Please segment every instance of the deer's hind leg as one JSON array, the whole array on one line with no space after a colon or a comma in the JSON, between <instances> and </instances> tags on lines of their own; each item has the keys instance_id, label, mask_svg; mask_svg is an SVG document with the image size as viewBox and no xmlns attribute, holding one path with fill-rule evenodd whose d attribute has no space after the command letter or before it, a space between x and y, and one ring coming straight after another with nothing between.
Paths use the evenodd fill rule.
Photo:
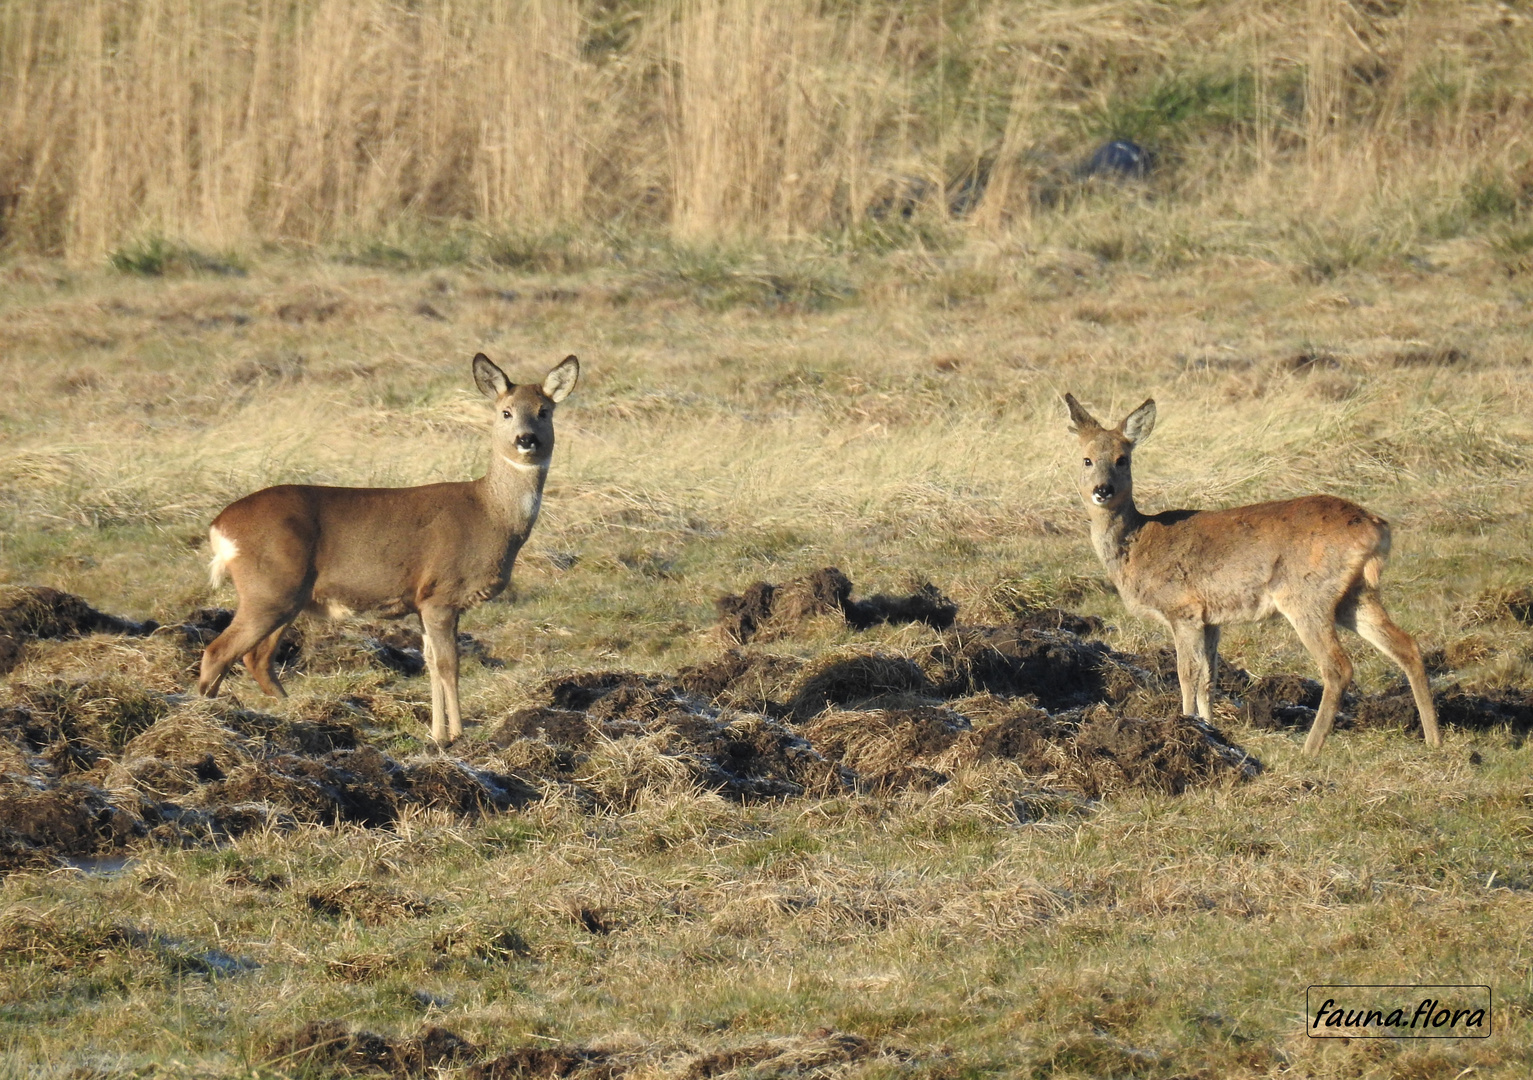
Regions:
<instances>
[{"instance_id":1,"label":"deer's hind leg","mask_svg":"<svg viewBox=\"0 0 1533 1080\"><path fill-rule=\"evenodd\" d=\"M1353 666L1338 637L1333 613L1322 617L1298 617L1288 615L1302 643L1321 671L1324 689L1317 714L1304 745L1304 753L1311 756L1317 755L1333 727L1343 693L1351 682Z\"/></svg>"},{"instance_id":2,"label":"deer's hind leg","mask_svg":"<svg viewBox=\"0 0 1533 1080\"><path fill-rule=\"evenodd\" d=\"M257 558L242 553L230 562L228 568L238 595L238 606L230 625L203 651L198 688L202 696L216 697L220 684L235 660L244 656L249 671L264 691L279 697L286 694L271 673L270 662L282 630L310 603L315 580L311 552L300 537L287 537L263 549Z\"/></svg>"},{"instance_id":3,"label":"deer's hind leg","mask_svg":"<svg viewBox=\"0 0 1533 1080\"><path fill-rule=\"evenodd\" d=\"M270 646L264 657L267 664L283 629L295 617L296 612L250 604L242 601L231 623L204 651L201 663L198 690L203 697L215 697L229 669L237 659L244 656L251 673L265 692L285 696L279 684L271 678L272 688L268 688L262 676L270 672L261 664L262 650Z\"/></svg>"},{"instance_id":4,"label":"deer's hind leg","mask_svg":"<svg viewBox=\"0 0 1533 1080\"><path fill-rule=\"evenodd\" d=\"M1409 682L1421 721L1425 742L1432 746L1441 746L1441 738L1427 674L1415 639L1391 621L1376 592L1368 588L1357 599L1355 605L1339 614L1338 620L1351 628L1403 670Z\"/></svg>"},{"instance_id":5,"label":"deer's hind leg","mask_svg":"<svg viewBox=\"0 0 1533 1080\"><path fill-rule=\"evenodd\" d=\"M276 676L273 664L274 656L287 623L283 623L265 637L250 651L245 654L243 659L247 670L266 694L277 697L287 697L285 690Z\"/></svg>"}]
</instances>

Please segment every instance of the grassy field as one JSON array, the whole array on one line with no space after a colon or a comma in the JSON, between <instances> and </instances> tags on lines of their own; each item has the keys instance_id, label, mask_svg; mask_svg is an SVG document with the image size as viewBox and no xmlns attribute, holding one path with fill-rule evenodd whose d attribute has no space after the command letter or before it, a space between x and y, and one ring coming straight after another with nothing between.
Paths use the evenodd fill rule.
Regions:
<instances>
[{"instance_id":1,"label":"grassy field","mask_svg":"<svg viewBox=\"0 0 1533 1080\"><path fill-rule=\"evenodd\" d=\"M583 383L558 414L559 443L542 519L517 568L514 599L474 610L465 625L505 667L468 664L464 693L473 749L553 671L623 668L668 673L719 655L714 598L836 564L867 594L932 581L960 604L959 623L1000 623L1027 597L1103 616L1113 648L1142 652L1164 642L1101 588L1070 479L1074 450L1058 395L1066 389L1114 417L1153 394L1162 422L1138 458L1143 506L1218 505L1324 489L1362 501L1396 526L1385 596L1402 624L1449 658L1435 685L1488 692L1533 689L1533 634L1496 601L1528 583L1528 284L1489 243L1462 240L1318 282L1298 262L1216 259L1172 274L1058 247L968 245L871 257L656 247L639 267L606 264L571 273L516 273L471 260L403 271L271 253L237 276L186 272L153 278L14 258L3 271L4 581L56 585L116 614L176 624L193 608L234 599L206 585L204 525L230 497L277 480L401 484L470 476L483 463L483 404L471 391L468 359L482 347L517 377L536 377L568 350L582 356ZM1301 731L1254 728L1223 703L1221 726L1267 766L1261 776L1169 794L1131 788L1019 816L1016 799L1044 782L1005 762L957 766L939 787L739 803L703 790L644 739L609 742L582 766L588 787L627 793L595 807L559 793L489 818L418 809L377 830L350 824L257 830L215 846L135 842L115 872L14 871L0 887L5 1072L34 1076L317 1074L349 1068L421 1069L420 1031L436 1024L531 1075L1519 1076L1533 1059L1528 750L1518 730L1449 728L1437 753L1412 730L1341 730L1317 762L1298 755ZM1491 1040L1316 1042L1303 1036L1304 987L1323 982L1490 984L1497 1008ZM236 699L279 718L334 717L336 700L371 702L359 727L401 760L425 753L425 679L345 664L287 678L293 698L272 703L236 674ZM8 681L13 699L103 676L169 693L190 686L189 659L165 638L34 641ZM809 659L847 646L915 657L943 636L921 625L853 631L824 618L754 651ZM1223 656L1255 673L1314 674L1286 625L1231 628ZM316 1020L393 1039L387 1052L309 1061L291 1050ZM1395 674L1351 638L1364 691L1384 690ZM201 708L172 697L171 719Z\"/></svg>"},{"instance_id":2,"label":"grassy field","mask_svg":"<svg viewBox=\"0 0 1533 1080\"><path fill-rule=\"evenodd\" d=\"M1491 1L754 3L741 0L487 3L0 1L0 1075L36 1077L763 1077L1522 1078L1533 1070L1533 500L1532 18ZM523 381L578 353L542 512L507 595L465 616L464 739L444 758L428 742L429 693L399 626L299 623L278 702L236 668L215 704L189 698L201 645L234 592L208 586L206 525L229 500L274 482L401 485L473 477L485 466L487 410L469 371L479 350ZM1158 626L1127 616L1088 547L1064 392L1113 421L1153 395L1160 420L1135 460L1140 507L1224 506L1322 491L1356 500L1393 523L1384 602L1424 648L1445 723L1445 746L1428 750L1388 663L1349 635L1358 688L1319 760L1301 756L1312 664L1285 623L1226 628L1216 732L1182 721ZM1486 1040L1308 1039L1306 987L1331 984L1488 984L1496 1029ZM957 625L852 625L801 584L831 566L857 595L950 599ZM765 580L805 607L742 644L722 634L717 601ZM1111 137L1136 139L1157 156L1146 178L1086 177L1079 165ZM31 586L59 589L154 633L76 633L81 609Z\"/></svg>"}]
</instances>

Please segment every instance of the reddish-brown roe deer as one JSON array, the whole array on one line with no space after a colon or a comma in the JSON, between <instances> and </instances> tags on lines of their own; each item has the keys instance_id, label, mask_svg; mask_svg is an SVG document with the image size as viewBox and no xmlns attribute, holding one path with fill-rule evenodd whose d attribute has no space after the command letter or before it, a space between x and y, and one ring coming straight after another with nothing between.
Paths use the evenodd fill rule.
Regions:
<instances>
[{"instance_id":1,"label":"reddish-brown roe deer","mask_svg":"<svg viewBox=\"0 0 1533 1080\"><path fill-rule=\"evenodd\" d=\"M303 611L339 616L368 610L388 618L419 614L432 692L432 737L442 746L460 737L457 629L461 612L504 591L515 560L536 522L554 443L553 411L576 385L580 368L576 356L567 357L538 384L515 385L482 353L472 361L476 385L495 405L489 471L480 479L403 488L358 488L284 484L260 490L227 506L211 524L212 578L216 586L227 572L240 598L231 624L204 650L198 687L203 696L215 696L228 669L239 657L265 693L286 696L271 664L283 629Z\"/></svg>"},{"instance_id":2,"label":"reddish-brown roe deer","mask_svg":"<svg viewBox=\"0 0 1533 1080\"><path fill-rule=\"evenodd\" d=\"M1416 641L1389 618L1379 597L1380 575L1390 550L1390 529L1386 521L1347 500L1321 495L1222 510L1175 510L1143 515L1134 504L1131 473L1133 449L1149 435L1155 422L1155 403L1148 399L1114 428L1105 428L1068 393L1065 398L1081 453L1077 485L1088 512L1093 546L1130 613L1150 616L1165 624L1173 636L1184 713L1211 719L1210 694L1215 678L1221 625L1258 620L1281 614L1291 623L1323 674L1323 696L1303 750L1317 755L1328 735L1354 669L1335 632L1338 625L1352 629L1404 670L1411 687L1428 745L1442 745L1428 679Z\"/></svg>"}]
</instances>

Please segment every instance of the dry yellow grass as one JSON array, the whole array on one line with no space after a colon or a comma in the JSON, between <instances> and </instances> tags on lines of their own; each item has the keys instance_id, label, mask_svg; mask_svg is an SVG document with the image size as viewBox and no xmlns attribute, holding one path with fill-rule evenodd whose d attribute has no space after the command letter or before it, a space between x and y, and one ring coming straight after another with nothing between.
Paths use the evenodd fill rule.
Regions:
<instances>
[{"instance_id":1,"label":"dry yellow grass","mask_svg":"<svg viewBox=\"0 0 1533 1080\"><path fill-rule=\"evenodd\" d=\"M977 244L937 261L898 254L843 269L861 298L825 309L732 303L640 268L522 276L470 263L402 274L273 255L239 279L193 275L151 280L13 260L1 309L7 481L0 566L6 581L52 583L125 615L170 620L229 595L208 591L202 537L208 518L231 496L279 479L404 483L470 475L480 466L482 410L468 387L467 360L480 347L520 372L576 350L590 379L566 405L543 517L517 571L516 601L475 610L466 624L508 667L470 667L464 697L479 740L551 670L621 666L670 671L717 653L711 600L759 577L779 582L829 563L845 567L863 595L932 579L962 604L961 618L995 619L1019 597L1062 598L1107 618L1116 648L1164 644L1101 590L1069 479L1073 447L1057 397L1067 387L1108 413L1156 395L1163 424L1139 458L1145 505L1230 503L1324 488L1358 499L1394 522L1396 545L1384 588L1401 623L1463 664L1439 685L1529 688L1530 632L1492 602L1528 581L1529 312L1494 249L1463 241L1424 253L1445 270L1396 263L1315 283L1300 265L1228 260L1155 275L1065 249L1001 254ZM606 800L600 813L556 794L515 814L467 825L439 811L405 813L390 829L252 833L218 851L146 848L120 877L14 874L0 889L3 933L26 936L26 964L0 968L10 1072L46 1058L111 1074L153 1065L168 1074L229 1074L316 1017L405 1039L432 1021L492 1049L550 1041L615 1055L638 1075L686 1075L697 1059L833 1029L874 1048L831 1063L847 1075L1441 1075L1519 1076L1529 1060L1524 958L1505 944L1525 933L1527 748L1511 735L1449 728L1441 754L1398 732L1342 732L1318 765L1300 760L1295 737L1228 723L1269 768L1256 782L1166 797L1119 792L1096 806L1034 792L1009 764L959 768L937 789L742 808L705 793L653 737L601 744L580 777ZM1304 982L1488 981L1502 1003L1494 1042L1387 1046L1375 1056L1297 1035ZM419 683L322 670L292 679L283 717L327 717L361 694L400 754L421 744ZM165 638L34 645L12 685L113 674L159 687L178 670ZM852 632L825 621L771 648L813 656L843 645L920 658L935 639L921 626ZM1281 626L1230 632L1225 656L1260 673L1310 673L1303 652ZM343 886L400 914L380 924L319 909ZM225 954L264 965L233 979L196 974ZM1393 673L1359 651L1361 684L1377 690ZM162 937L112 937L123 920Z\"/></svg>"},{"instance_id":2,"label":"dry yellow grass","mask_svg":"<svg viewBox=\"0 0 1533 1080\"><path fill-rule=\"evenodd\" d=\"M1076 497L1061 392L1113 417L1154 395L1161 423L1136 460L1143 506L1225 505L1323 490L1358 500L1394 525L1384 591L1394 616L1440 659L1439 690L1533 691L1528 470L1533 441L1526 163L1528 18L1493 3L758 5L729 0L656 5L239 3L0 4L0 585L51 584L124 616L170 621L234 596L207 586L205 525L224 503L269 482L408 483L469 477L482 467L484 411L467 368L480 349L522 378L575 351L584 382L562 410L547 500L507 601L474 610L464 625L505 667L467 666L465 754L498 769L554 770L556 747L489 737L555 671L619 668L669 672L718 656L714 598L836 564L864 596L933 581L976 623L1056 601L1104 618L1113 648L1144 652L1167 642L1102 588ZM948 753L945 783L740 805L698 788L698 768L655 732L593 740L573 788L477 820L405 803L386 827L268 823L215 846L186 830L136 842L117 873L15 872L0 880L0 1075L336 1076L367 1058L301 1061L303 1031L373 1030L394 1061L423 1061L433 1025L542 1069L646 1077L1510 1077L1533 1066L1528 890L1533 887L1526 732L1449 725L1440 753L1397 730L1342 730L1318 763L1300 758L1298 734L1250 727L1225 700L1220 725L1267 767L1256 779L1161 794L1128 788L1091 803L1004 762ZM288 702L264 701L240 675L229 689L273 715L235 732L235 702L180 703L196 652L167 634L27 644L0 708L56 698L111 756L89 774L117 797L186 798L208 766L247 780L282 741L348 730L422 771L424 681L336 663L290 677ZM1487 1041L1319 1043L1302 1034L1305 985L1335 982L1486 983L1496 992L1496 1036ZM767 680L784 700L833 655L929 660L942 641L924 625L853 630L825 617L766 647L790 659ZM1078 183L1062 171L1110 132L1165 147L1165 170L1142 184ZM832 710L811 723L873 773L899 767L912 730ZM1231 627L1222 655L1258 674L1313 674L1289 630ZM983 171L985 195L957 222L935 194L905 221L898 200ZM1395 672L1359 648L1359 685L1378 692ZM31 751L4 737L0 773L28 775Z\"/></svg>"},{"instance_id":3,"label":"dry yellow grass","mask_svg":"<svg viewBox=\"0 0 1533 1080\"><path fill-rule=\"evenodd\" d=\"M1524 58L1533 28L1524 12L1487 0L1365 4L1318 0L1303 5L1239 0L1184 8L1151 3L997 2L838 5L711 0L570 4L533 0L499 3L194 0L53 0L0 6L0 230L8 247L87 261L156 234L208 250L267 240L330 242L368 236L403 221L461 222L502 237L575 228L664 228L679 237L861 233L871 211L886 222L919 203L930 217L961 211L983 236L1037 235L1039 208L1056 200L1061 177L1105 136L1135 137L1160 152L1174 187L1228 226L1222 242L1257 251L1277 240L1398 246L1464 212L1491 210L1528 179L1524 138L1533 91Z\"/></svg>"}]
</instances>

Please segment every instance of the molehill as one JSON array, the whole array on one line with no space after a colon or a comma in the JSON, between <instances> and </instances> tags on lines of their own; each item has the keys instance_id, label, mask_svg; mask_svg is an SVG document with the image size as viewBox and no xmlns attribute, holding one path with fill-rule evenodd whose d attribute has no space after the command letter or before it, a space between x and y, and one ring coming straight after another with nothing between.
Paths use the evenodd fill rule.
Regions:
<instances>
[{"instance_id":1,"label":"molehill","mask_svg":"<svg viewBox=\"0 0 1533 1080\"><path fill-rule=\"evenodd\" d=\"M418 693L394 694L388 682L343 698L312 700L286 717L190 695L200 650L227 622L228 611L202 608L169 627L117 619L57 590L10 587L1 597L0 620L16 654L0 713L0 871L98 858L153 844L210 845L251 830L344 822L385 828L409 805L470 817L508 812L551 793L597 812L623 812L651 792L710 791L731 799L920 797L968 769L1001 768L1011 780L1008 808L1022 822L1058 805L1077 806L1134 788L1178 794L1196 786L1251 778L1262 765L1211 724L1181 715L1171 652L1123 654L1092 638L1101 622L1057 609L1025 610L1004 625L966 626L935 587L917 590L918 605L879 601L878 610L934 613L923 645L898 650L860 642L804 658L743 645L722 648L712 660L670 674L591 670L554 676L531 688L525 706L486 721L447 756L400 751L399 722L419 723ZM287 671L389 671L394 681L421 673L418 635L397 623L316 624L294 627L280 654ZM1252 726L1307 728L1320 695L1318 682L1294 676L1258 678L1226 666L1219 683ZM821 618L850 618L852 583L829 569L776 589L762 622L779 641ZM123 635L113 654L137 657L138 671L108 670L80 680L43 675L49 645L39 640L102 633ZM1451 690L1438 700L1449 726L1533 728L1533 699L1512 691L1488 697ZM1340 726L1414 727L1408 692L1398 686L1377 697L1350 699ZM499 666L482 644L464 634L462 647L470 662ZM738 605L721 603L727 634L736 634Z\"/></svg>"}]
</instances>

